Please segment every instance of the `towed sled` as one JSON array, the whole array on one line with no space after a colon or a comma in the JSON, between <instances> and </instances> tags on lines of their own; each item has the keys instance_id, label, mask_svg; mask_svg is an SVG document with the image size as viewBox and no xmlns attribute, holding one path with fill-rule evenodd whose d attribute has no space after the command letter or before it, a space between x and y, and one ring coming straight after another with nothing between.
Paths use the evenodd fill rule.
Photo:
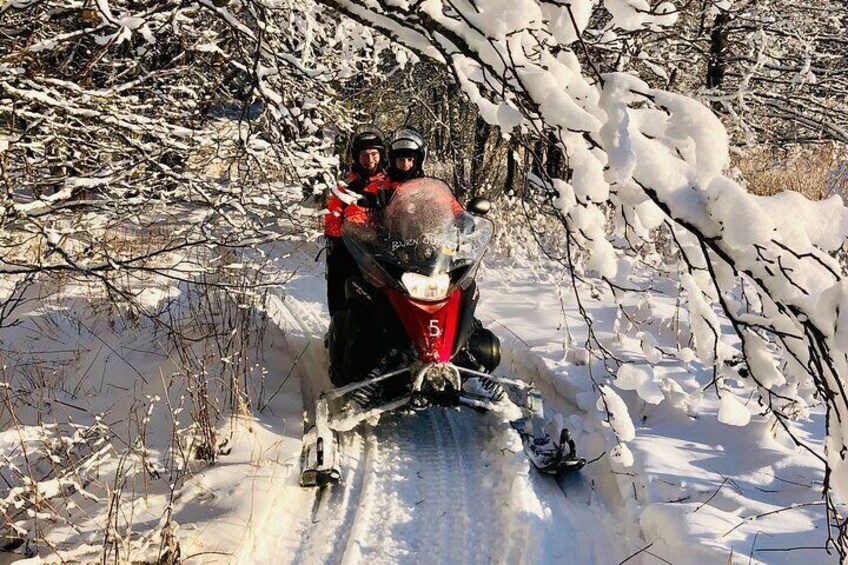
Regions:
<instances>
[{"instance_id":1,"label":"towed sled","mask_svg":"<svg viewBox=\"0 0 848 565\"><path fill-rule=\"evenodd\" d=\"M359 423L400 409L421 410L433 405L462 406L501 413L519 433L529 460L542 473L557 474L580 469L586 461L576 456L574 444L565 428L552 438L546 431L541 396L531 383L491 374L500 362L499 339L473 317L478 298L475 277L480 261L494 233L494 223L483 217L490 207L484 199L472 199L467 212L461 207L446 184L433 178L421 178L400 185L386 206L370 210L360 209L346 216L342 228L344 242L362 274L349 278L345 286L349 307L334 314L327 337L330 359L330 379L335 387L319 396L305 421L300 480L301 486L321 486L341 481L340 435L354 429Z\"/></svg>"}]
</instances>

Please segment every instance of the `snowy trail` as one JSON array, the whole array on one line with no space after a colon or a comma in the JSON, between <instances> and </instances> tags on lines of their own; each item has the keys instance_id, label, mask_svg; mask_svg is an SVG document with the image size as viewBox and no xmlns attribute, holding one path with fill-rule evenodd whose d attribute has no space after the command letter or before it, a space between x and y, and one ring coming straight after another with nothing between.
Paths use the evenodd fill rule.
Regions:
<instances>
[{"instance_id":1,"label":"snowy trail","mask_svg":"<svg viewBox=\"0 0 848 565\"><path fill-rule=\"evenodd\" d=\"M425 412L393 415L382 419L378 427L367 427L345 447L350 464L344 485L319 493L319 502L313 516L314 527L307 535L295 561L351 564L367 562L378 563L491 563L501 549L491 541L504 538L491 519L497 516L496 500L486 462L482 458L479 415L465 411L434 409Z\"/></svg>"},{"instance_id":2,"label":"snowy trail","mask_svg":"<svg viewBox=\"0 0 848 565\"><path fill-rule=\"evenodd\" d=\"M297 518L296 523L265 520L255 538L263 543L248 550L255 562L334 563L342 565L366 563L602 563L619 562L624 550L611 526L616 521L585 492L568 498L553 479L534 472L523 453L519 437L500 416L468 410L432 408L425 411L384 415L376 425L365 424L343 437L343 484L325 489L301 489L292 483L276 495L274 506ZM299 372L305 387L326 372L326 356L319 339L324 329L323 315L311 298L315 288L303 288L299 296L296 286L290 286L291 295L271 302L271 317L294 338L306 338L309 348Z\"/></svg>"},{"instance_id":3,"label":"snowy trail","mask_svg":"<svg viewBox=\"0 0 848 565\"><path fill-rule=\"evenodd\" d=\"M569 498L551 477L543 477L530 469L522 453L514 451L521 443L509 443L514 434L493 415L453 409L430 409L426 411L385 416L376 427L367 426L353 435L344 447L347 458L343 485L315 491L310 523L306 525L291 563L334 563L342 565L404 563L482 564L487 563L615 563L622 548L608 530L612 518L591 505L579 479L566 484L575 491ZM274 554L287 551L281 546Z\"/></svg>"}]
</instances>

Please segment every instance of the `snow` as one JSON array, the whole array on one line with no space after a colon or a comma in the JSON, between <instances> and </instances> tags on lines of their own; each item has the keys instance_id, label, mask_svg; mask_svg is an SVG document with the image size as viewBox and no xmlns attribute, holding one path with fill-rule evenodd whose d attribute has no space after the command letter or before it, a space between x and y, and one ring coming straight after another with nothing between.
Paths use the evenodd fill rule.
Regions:
<instances>
[{"instance_id":1,"label":"snow","mask_svg":"<svg viewBox=\"0 0 848 565\"><path fill-rule=\"evenodd\" d=\"M679 143L678 149L687 149L684 158L694 164L695 181L704 188L729 165L729 149L727 132L717 116L700 102L688 97L673 93L660 91L652 91L657 103L671 113L666 131L669 139Z\"/></svg>"},{"instance_id":2,"label":"snow","mask_svg":"<svg viewBox=\"0 0 848 565\"><path fill-rule=\"evenodd\" d=\"M817 316L834 337L835 342L840 350L848 350L848 308L843 307L848 303L848 281L841 281L828 288L817 298L816 303Z\"/></svg>"},{"instance_id":3,"label":"snow","mask_svg":"<svg viewBox=\"0 0 848 565\"><path fill-rule=\"evenodd\" d=\"M786 384L786 379L779 371L773 356L760 336L750 331L743 346L743 350L750 368L757 378L760 385L767 388L777 387Z\"/></svg>"},{"instance_id":4,"label":"snow","mask_svg":"<svg viewBox=\"0 0 848 565\"><path fill-rule=\"evenodd\" d=\"M723 537L722 533L731 530L738 522L738 517L732 513L726 512L714 507L690 503L665 503L651 505L643 511L639 518L641 526L646 536L646 541L658 541L657 547L651 548L660 555L671 554L679 556L675 564L696 564L708 562L711 556L710 547L722 547L726 542L740 542L745 537L736 532Z\"/></svg>"},{"instance_id":5,"label":"snow","mask_svg":"<svg viewBox=\"0 0 848 565\"><path fill-rule=\"evenodd\" d=\"M633 454L627 446L626 444L620 443L611 448L610 455L611 461L623 468L627 468L632 467L635 461Z\"/></svg>"},{"instance_id":6,"label":"snow","mask_svg":"<svg viewBox=\"0 0 848 565\"><path fill-rule=\"evenodd\" d=\"M598 119L579 104L570 96L562 96L563 91L569 91L577 87L574 83L579 80L579 76L571 68L557 59L549 58L544 61L553 67L552 71L540 69L529 70L521 75L523 85L538 103L542 112L553 117L551 126L560 126L564 129L575 131L596 131L601 125Z\"/></svg>"},{"instance_id":7,"label":"snow","mask_svg":"<svg viewBox=\"0 0 848 565\"><path fill-rule=\"evenodd\" d=\"M729 244L746 250L753 245L762 245L766 243L774 236L775 228L770 215L760 208L744 189L737 184L723 178L719 178L710 183L707 192L707 205L711 214L722 219L722 238Z\"/></svg>"},{"instance_id":8,"label":"snow","mask_svg":"<svg viewBox=\"0 0 848 565\"><path fill-rule=\"evenodd\" d=\"M609 418L608 422L610 426L621 441L632 441L635 437L635 428L626 404L619 395L606 385L600 387L601 396L598 400L597 405L598 410L606 412Z\"/></svg>"},{"instance_id":9,"label":"snow","mask_svg":"<svg viewBox=\"0 0 848 565\"><path fill-rule=\"evenodd\" d=\"M768 215L788 244L799 249L809 249L812 245L826 252L833 252L843 245L848 235L848 211L839 195L818 201L812 201L795 192L785 191L768 198L756 197L757 204Z\"/></svg>"},{"instance_id":10,"label":"snow","mask_svg":"<svg viewBox=\"0 0 848 565\"><path fill-rule=\"evenodd\" d=\"M806 547L822 546L827 526L820 504L821 456L829 458L836 495L848 493L848 466L844 449L848 420L844 404L828 415L828 439L824 440L824 408L806 368L818 362L795 336L814 329L822 352L833 352L833 371L820 376L831 391L842 386L848 348L848 296L840 265L830 256L848 237L848 213L838 198L815 204L793 195L755 198L725 174L729 159L727 132L707 106L681 95L657 90L630 73L587 73L570 44L579 38L598 3L611 14L605 34L674 22L673 3L652 7L647 0L573 0L543 4L528 0L391 2L400 9L416 9L467 43L457 50L448 35L409 30L377 6L340 0L338 4L421 52L452 65L460 84L488 123L500 126L503 134L542 128L560 138L573 175L553 181L557 206L566 221L572 273L527 246L539 233L559 256L563 254L564 230L504 234L499 251L483 269L481 318L504 340L504 373L533 381L543 391L555 430L566 426L590 463L581 474L592 486L588 497L534 474L501 415L432 414L416 419L388 418L349 430L348 486L321 499L295 486L301 413L327 376L322 340L327 318L312 239L262 248L294 277L259 304L238 300L238 312L267 317L269 331L248 355L201 339L180 358L164 345L162 328L99 317L93 295L68 285L60 296L36 297L20 314L23 323L2 337L17 348L8 366L37 396L29 406L44 406L56 425L40 427L41 415L28 408L23 424L0 434L12 455L0 464L21 468L17 445L30 449L73 434L71 421L96 435L128 413L149 430L139 449L98 436L106 451L89 452L78 442L81 474L94 485L63 475L9 489L1 503L26 510L14 525L31 532L51 518L37 498L49 498L58 505L48 537L73 559L96 551L111 480L118 476L121 458L131 461L131 492L122 498L139 521L121 526L138 560L155 560L156 537L175 519L185 552L224 552L246 560L258 553L270 561L402 561L433 548L440 563L450 561L449 544L515 561L554 562L578 553L582 562L619 562L628 555L671 562L793 562L793 553L757 553L763 538ZM189 424L200 407L192 383L208 379L224 395L229 375L245 362L244 391L229 391L239 408L217 404L214 430L199 430ZM160 279L134 284L135 300L143 311L175 308L180 321L192 302L186 288ZM24 214L44 214L73 196L75 187L107 186L111 177L70 178L54 196L15 206ZM106 0L97 0L108 32L97 41L121 43L138 30L151 42L142 19L112 14ZM175 443L208 440L210 434L229 443L214 463L174 457ZM346 21L336 36L346 49L386 50L388 39ZM22 99L62 108L61 84L38 90L25 81L9 91ZM270 100L283 100L271 84L281 67L258 61L259 88ZM138 133L165 125L120 112L104 119ZM487 547L473 524L489 517L500 546ZM252 38L232 11L202 3ZM800 452L781 427L785 424L814 450ZM66 232L51 227L44 232L54 245L66 244ZM679 246L657 253L656 229ZM580 519L587 516L604 525L586 537ZM166 478L168 466L186 480L178 488ZM246 142L251 153L268 149L255 136ZM250 270L251 261L230 262L227 271ZM272 116L299 114L297 108L272 107ZM612 244L642 247L626 258ZM228 523L249 524L247 535L221 526ZM187 140L197 132L181 128L168 134ZM778 423L769 406L797 419ZM70 106L69 115L88 115L89 109ZM433 483L412 478L436 470ZM305 46L295 66L313 56ZM737 334L727 317L748 327ZM70 347L67 356L45 342ZM227 205L246 211L234 198ZM15 289L4 281L4 296Z\"/></svg>"},{"instance_id":11,"label":"snow","mask_svg":"<svg viewBox=\"0 0 848 565\"><path fill-rule=\"evenodd\" d=\"M635 30L641 28L646 19L646 12L651 8L647 0L604 0L603 4L614 20L617 26L625 30Z\"/></svg>"},{"instance_id":12,"label":"snow","mask_svg":"<svg viewBox=\"0 0 848 565\"><path fill-rule=\"evenodd\" d=\"M494 125L498 124L498 118L500 109L500 105L491 102L481 95L474 82L473 79L480 71L479 66L469 59L462 57L456 57L453 63L454 70L461 85L471 100L478 108L481 117L488 123Z\"/></svg>"},{"instance_id":13,"label":"snow","mask_svg":"<svg viewBox=\"0 0 848 565\"><path fill-rule=\"evenodd\" d=\"M189 462L192 472L169 504L166 478L150 479L145 503L136 502L135 515L140 522L158 524L150 536L136 535L136 558L155 557L165 508L170 507L184 554L208 553L208 562L227 562L215 552L254 562L357 561L406 562L425 551L436 562L454 562L458 546L470 556L505 556L508 562L556 563L566 556L581 563L616 563L650 544L642 563L655 562L653 555L673 563L727 562L731 553L746 562L751 553L759 563L792 563L793 553L759 553L758 548L822 545L824 515L815 504L822 473L815 459L780 436L771 423L745 406L745 389L723 384L720 397L705 387L713 374L683 349L672 359L663 332L626 330L614 340L612 297L601 297L590 306L603 340L627 361L606 381L602 363L585 349L569 346L564 327L579 328L579 314L569 292L555 292L562 280L558 267L532 255L492 255L481 272L481 320L501 337L504 347L503 371L536 381L559 424L570 429L581 455L595 461L562 485L534 473L522 452L518 437L498 414L479 415L472 411L420 414L410 418L388 417L351 433L347 451L347 483L316 505L316 491L296 486L303 388L327 367L322 341L326 314L320 266L313 261L315 249L293 241L266 248L282 270L297 272L279 294L272 294L264 308L270 320L259 361L266 391L263 410L221 421L217 433L229 446L212 466ZM59 342L89 353L60 372L87 390L85 403L101 415L127 410L126 382L142 386L146 418L154 441L147 447L151 466L162 469L171 419L162 403L170 399L176 419L186 415L185 392L167 384L174 369L166 357L133 353L158 340L155 328L145 326L126 334L84 306L91 293L69 288L75 302L51 301L31 305L25 325L14 328L17 346L38 351L27 328L43 319L82 320L92 330L70 340L70 325ZM98 520L105 519L107 497L95 486L87 486L66 508L84 508L88 517L77 526L82 536L58 525L51 539L74 539L65 556L99 555ZM187 300L184 290L151 279L138 296L150 306ZM21 440L40 442L45 433L36 425L0 433L4 453ZM673 315L672 297L659 294L639 306L659 318ZM797 431L822 437L822 412L815 405ZM42 496L60 496L71 484L53 476L35 486ZM102 473L115 473L115 456L90 461ZM122 356L99 354L101 339ZM642 269L629 264L628 279L638 281ZM758 358L774 367L774 362L765 349ZM582 342L584 330L575 329L574 343ZM772 517L752 518L791 506ZM816 562L832 562L819 551ZM247 268L244 260L227 264Z\"/></svg>"},{"instance_id":14,"label":"snow","mask_svg":"<svg viewBox=\"0 0 848 565\"><path fill-rule=\"evenodd\" d=\"M751 416L747 409L733 394L726 390L722 395L720 401L720 405L718 413L718 421L729 426L744 427L750 422Z\"/></svg>"},{"instance_id":15,"label":"snow","mask_svg":"<svg viewBox=\"0 0 848 565\"><path fill-rule=\"evenodd\" d=\"M615 386L622 390L632 390L636 392L640 398L649 404L660 404L665 398L660 388L654 379L654 374L650 365L623 364L616 373Z\"/></svg>"},{"instance_id":16,"label":"snow","mask_svg":"<svg viewBox=\"0 0 848 565\"><path fill-rule=\"evenodd\" d=\"M591 16L593 4L590 0L578 0L569 2L567 6L544 3L541 10L548 21L548 26L559 43L570 44L578 40L578 35L584 31L589 22ZM568 8L572 11L570 16Z\"/></svg>"},{"instance_id":17,"label":"snow","mask_svg":"<svg viewBox=\"0 0 848 565\"><path fill-rule=\"evenodd\" d=\"M647 360L656 353L646 346L669 348L668 337L654 331L621 340L622 355L645 376L649 367L665 399L657 405L647 403L634 388L627 390L618 386L619 375L611 382L621 402L612 399L612 431L631 420L636 436L625 443L612 433L599 444L598 432L608 429L597 425L596 418L607 419L607 410L592 391L580 385L581 379L598 379L603 370L595 360L587 366L564 365L552 342L533 338L545 328L554 335L560 327L579 327L579 315L572 308L558 314L555 299L520 281L527 280L516 271L499 268L486 273L496 278L495 288L509 290L509 295L498 295L498 304L491 304L484 289L482 307L517 333L559 373L554 379L556 393L574 399L586 415L579 420L565 419L589 460L606 450L617 471L622 497L637 500L623 505L644 518L639 525L646 545L661 558L674 563L728 562L747 562L750 554L759 563L793 563L793 552L759 551L799 545L821 547L821 542L805 537L824 532L816 486L822 477L820 466L809 453L800 452L769 419L752 413L748 387L722 387L720 399L709 385L714 375L711 370L695 360L690 349L681 349L676 362L664 357L657 366ZM807 420L799 421L796 433L807 440L814 429L821 449L823 411L814 405ZM591 312L596 331L613 333L613 317L604 312L603 298ZM661 314L668 298L653 296L653 315L661 322L665 316L674 317L674 307ZM554 284L555 276L536 269L536 285ZM752 519L759 514L781 509L794 503L802 504L769 517ZM837 562L819 549L814 558L821 562ZM642 383L648 379L626 375L631 369L624 369L625 377ZM627 275L629 280L639 279L637 268ZM675 528L664 528L664 520L674 520ZM608 401L610 388L603 386L603 398ZM585 471L598 480L591 465ZM608 503L616 498L604 490ZM522 323L524 317L534 320L533 324ZM657 562L647 554L645 563ZM722 334L730 328L717 325ZM577 343L583 338L579 333L573 337ZM540 319L539 310L549 314ZM521 306L533 302L539 307Z\"/></svg>"},{"instance_id":18,"label":"snow","mask_svg":"<svg viewBox=\"0 0 848 565\"><path fill-rule=\"evenodd\" d=\"M848 292L841 263L831 256L848 238L848 211L838 197L814 204L797 195L756 198L725 173L729 162L728 132L705 104L654 88L628 72L597 75L582 67L575 46L598 5L605 9L603 39L623 31L671 24L677 19L674 2L603 0L454 2L390 0L386 5L427 15L420 33L377 2L336 4L408 46L454 67L460 85L485 119L508 135L515 130L558 135L573 175L552 182L566 227L542 225L537 233L505 233L483 272L481 318L504 340L504 373L532 381L544 392L553 428L568 427L586 459L589 493L534 475L502 415L441 412L415 418L389 417L349 432L348 488L336 490L324 501L295 485L303 398L314 397L327 370L322 341L326 318L312 235L261 248L291 278L259 303L244 297L230 314L260 317L269 330L254 335L228 329L229 337L257 338L248 349L223 352L210 327L178 327L192 345L176 351L166 338L175 332L118 309L81 283L31 288L15 318L3 331L4 398L25 398L15 419L0 412L3 478L18 477L29 452L40 455L38 472L3 491L0 510L20 511L11 527L46 538L72 561L96 556L114 480L130 481L114 496L132 518L108 526L141 561L155 561L160 532L177 531L186 553L220 552L247 560L258 551L269 560L401 561L435 547L440 562L450 561L450 544L514 561L557 562L570 553L584 562L617 562L635 553L634 561L795 563L790 547L820 548L829 528L820 501L825 456L835 497L848 498L848 409L843 395L825 407L821 397L843 389L848 367ZM61 90L100 97L70 82L39 83L23 80L3 86L16 98L60 109L72 117L94 117L137 134L167 129L169 142L181 147L199 132L165 125L140 115L102 112L68 103ZM197 320L189 288L153 277L131 285L140 314L166 310L179 323ZM99 44L156 39L141 16L112 12L108 0L96 0L102 26L88 31ZM78 187L107 187L113 179L108 173L68 179L55 195L14 205L21 216L46 214L70 201ZM344 58L359 48L375 55L392 48L387 37L346 20L334 31ZM300 115L300 109L282 107L278 67L261 57L256 66L259 90L273 102L271 117ZM570 272L527 245L538 235L560 257L567 237ZM214 427L192 425L207 395L196 386L212 384ZM232 9L201 2L250 39L257 38ZM474 524L491 516L501 546L487 547ZM53 246L70 245L68 231L52 225L42 231ZM301 68L311 56L312 30L300 56L281 54L281 59ZM205 463L192 458L186 446L211 441ZM265 152L270 144L252 135L245 144L251 153ZM808 56L797 81L815 81ZM189 25L191 9L175 15L172 26ZM253 268L251 259L225 266L234 273ZM34 44L36 50L55 49L58 37ZM1 280L0 295L17 291L12 280ZM587 535L581 517L604 525ZM248 212L236 198L215 201ZM433 483L411 478L435 470ZM109 263L99 261L79 267L81 273ZM247 535L223 525L249 525ZM212 38L196 49L216 51ZM626 258L614 245L636 248ZM488 512L471 515L478 501ZM772 408L794 418L777 420ZM326 522L311 536L317 517ZM811 450L797 449L799 436Z\"/></svg>"},{"instance_id":19,"label":"snow","mask_svg":"<svg viewBox=\"0 0 848 565\"><path fill-rule=\"evenodd\" d=\"M499 40L505 39L506 34L516 29L535 29L540 27L542 20L542 13L538 3L532 0L489 0L479 5L477 12L470 19L470 24L478 28L487 35Z\"/></svg>"},{"instance_id":20,"label":"snow","mask_svg":"<svg viewBox=\"0 0 848 565\"><path fill-rule=\"evenodd\" d=\"M698 358L707 363L716 362L715 355L719 323L718 317L705 299L700 287L693 276L685 272L681 277L681 284L686 291L689 303L689 311L690 327L692 331L695 348L698 354Z\"/></svg>"}]
</instances>

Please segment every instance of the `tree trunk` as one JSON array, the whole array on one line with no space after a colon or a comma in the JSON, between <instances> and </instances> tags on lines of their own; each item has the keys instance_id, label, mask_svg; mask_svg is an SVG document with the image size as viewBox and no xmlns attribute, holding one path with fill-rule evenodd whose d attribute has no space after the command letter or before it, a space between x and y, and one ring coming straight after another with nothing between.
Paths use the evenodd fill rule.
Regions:
<instances>
[{"instance_id":1,"label":"tree trunk","mask_svg":"<svg viewBox=\"0 0 848 565\"><path fill-rule=\"evenodd\" d=\"M726 61L727 52L726 54L728 35L728 25L731 18L729 12L721 12L715 18L710 35L710 46L709 57L707 67L706 86L710 89L721 87L725 73Z\"/></svg>"},{"instance_id":2,"label":"tree trunk","mask_svg":"<svg viewBox=\"0 0 848 565\"><path fill-rule=\"evenodd\" d=\"M453 188L455 193L461 201L465 198L467 191L467 187L465 169L465 157L463 149L456 136L460 130L460 126L462 119L458 101L461 100L461 88L453 82L448 84L448 96L446 97L448 130L447 131L447 140L450 154L450 158L453 164Z\"/></svg>"},{"instance_id":3,"label":"tree trunk","mask_svg":"<svg viewBox=\"0 0 848 565\"><path fill-rule=\"evenodd\" d=\"M444 98L444 93L440 93L438 88L434 88L432 91L431 108L436 112L438 121L434 122L433 133L433 146L430 150L435 150L434 154L443 159L445 154L445 146L444 123L445 107L441 100Z\"/></svg>"},{"instance_id":4,"label":"tree trunk","mask_svg":"<svg viewBox=\"0 0 848 565\"><path fill-rule=\"evenodd\" d=\"M471 191L476 195L478 191L477 188L483 184L484 168L486 146L491 130L491 126L478 114L475 123L474 150L471 162L471 176L470 180L471 184Z\"/></svg>"},{"instance_id":5,"label":"tree trunk","mask_svg":"<svg viewBox=\"0 0 848 565\"><path fill-rule=\"evenodd\" d=\"M565 174L565 158L556 136L553 132L548 134L547 160L545 164L547 175L551 178L563 178Z\"/></svg>"},{"instance_id":6,"label":"tree trunk","mask_svg":"<svg viewBox=\"0 0 848 565\"><path fill-rule=\"evenodd\" d=\"M510 138L507 149L507 164L506 177L504 183L504 193L510 196L515 194L516 161L514 151L516 146Z\"/></svg>"},{"instance_id":7,"label":"tree trunk","mask_svg":"<svg viewBox=\"0 0 848 565\"><path fill-rule=\"evenodd\" d=\"M543 140L538 140L533 143L532 162L531 170L534 175L540 178L544 178L545 144Z\"/></svg>"}]
</instances>

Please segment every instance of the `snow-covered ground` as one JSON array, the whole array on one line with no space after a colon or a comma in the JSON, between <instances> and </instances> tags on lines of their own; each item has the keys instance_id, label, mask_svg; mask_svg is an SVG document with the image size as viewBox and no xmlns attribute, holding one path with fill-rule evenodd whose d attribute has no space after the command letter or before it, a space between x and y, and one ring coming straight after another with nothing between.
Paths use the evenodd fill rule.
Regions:
<instances>
[{"instance_id":1,"label":"snow-covered ground","mask_svg":"<svg viewBox=\"0 0 848 565\"><path fill-rule=\"evenodd\" d=\"M617 445L596 405L597 395L588 390L590 382L606 372L599 360L587 365L578 345L584 341L586 329L567 291L560 295L557 272L550 266L530 274L525 269L487 271L482 312L509 343L509 333L527 347L513 349L523 356L544 360L541 382L582 407L578 411L562 411L583 455L594 462L581 472L590 478L628 537L627 551L645 548L643 563L797 563L799 558L827 564L839 561L820 549L827 537L820 488L824 476L814 456L796 447L756 413L758 409L745 389L723 391L724 404L732 402L739 420L751 419L745 427L725 413L711 386L712 372L678 358L690 359L689 353L664 349L660 360L653 348L615 328L616 306L603 296L590 310L598 337L633 367L632 374L619 372L616 384L604 391L608 403L618 397L624 406L611 412L621 420L612 422L620 431L633 423L633 440ZM655 296L652 302L630 305L636 315L666 319L675 305ZM801 436L821 445L824 426L822 413L814 410L810 420L799 424ZM563 348L563 342L572 344L571 349Z\"/></svg>"},{"instance_id":2,"label":"snow-covered ground","mask_svg":"<svg viewBox=\"0 0 848 565\"><path fill-rule=\"evenodd\" d=\"M562 267L530 251L509 256L499 248L485 263L480 279L482 299L478 317L502 339L505 355L499 372L532 380L541 388L554 424L568 426L588 464L580 474L557 481L532 471L515 432L498 415L442 409L392 415L353 431L345 440L344 485L323 491L297 487L303 388L326 371L324 283L315 243L294 242L267 249L281 271L294 273L285 285L268 294L255 314L265 320L246 370L237 378L252 405L222 412L216 420L217 459L211 464L193 459L188 438L197 438L198 392L162 328L144 319L130 320L81 287L30 302L19 310L21 325L0 330L6 367L0 439L0 474L13 485L25 474L41 480L15 489L0 486L3 512L19 525L21 535L45 539L36 557L19 563L65 561L126 561L150 563L176 545L186 563L675 563L837 563L822 549L828 536L821 493L823 473L814 455L797 448L760 413L744 381L725 378L720 391L710 384L714 375L692 359L691 352L663 342L664 331L687 331L673 299L663 297L663 281L655 281L650 298L619 303L604 292L583 303L597 338L626 368L609 381L604 359L594 359L584 348L587 329ZM205 337L189 347L197 374L211 375L209 397L226 397L223 375L234 360L216 358L216 342ZM152 280L147 302L172 309L177 318L193 315L180 301L181 288ZM800 435L820 446L824 431L823 414L814 406L809 419L797 423ZM628 327L627 316L657 325L650 338Z\"/></svg>"}]
</instances>

